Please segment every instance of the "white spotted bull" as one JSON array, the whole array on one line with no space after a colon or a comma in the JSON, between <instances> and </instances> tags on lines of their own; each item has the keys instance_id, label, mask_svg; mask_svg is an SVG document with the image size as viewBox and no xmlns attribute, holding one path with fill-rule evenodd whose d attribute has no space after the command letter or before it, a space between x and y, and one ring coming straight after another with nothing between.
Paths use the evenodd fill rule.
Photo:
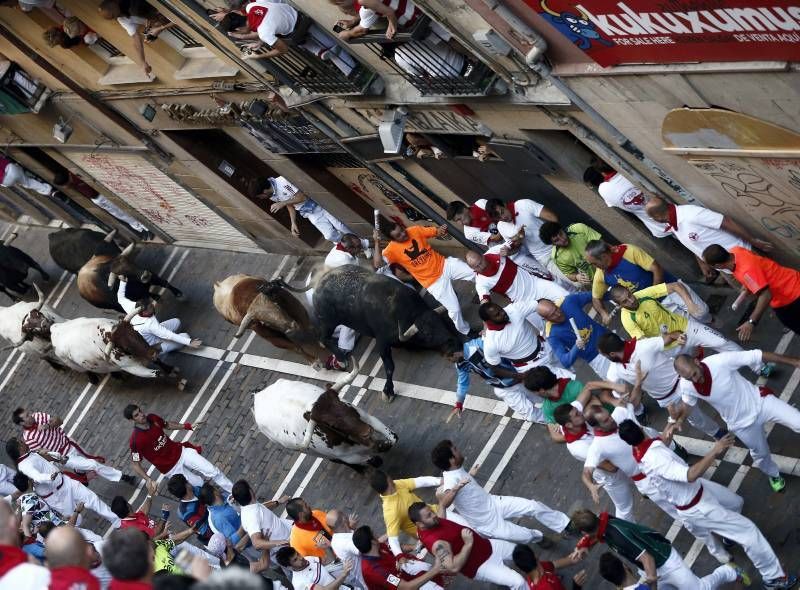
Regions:
<instances>
[{"instance_id":1,"label":"white spotted bull","mask_svg":"<svg viewBox=\"0 0 800 590\"><path fill-rule=\"evenodd\" d=\"M37 302L20 302L10 306L0 308L0 337L10 342L10 347L17 348L22 352L38 358L44 359L52 365L60 367L60 363L54 355L50 340L50 327L56 323L63 322L64 318L57 314L53 308L44 304L44 297L38 285L34 284L38 297Z\"/></svg>"},{"instance_id":2,"label":"white spotted bull","mask_svg":"<svg viewBox=\"0 0 800 590\"><path fill-rule=\"evenodd\" d=\"M259 430L271 441L291 450L299 451L345 464L358 471L363 471L365 465L378 466L381 461L375 454L388 451L397 442L397 435L378 419L358 408L339 399L338 394L342 387L354 379L358 371L358 365L354 362L350 373L326 389L312 384L285 379L280 379L254 395L254 417Z\"/></svg>"}]
</instances>

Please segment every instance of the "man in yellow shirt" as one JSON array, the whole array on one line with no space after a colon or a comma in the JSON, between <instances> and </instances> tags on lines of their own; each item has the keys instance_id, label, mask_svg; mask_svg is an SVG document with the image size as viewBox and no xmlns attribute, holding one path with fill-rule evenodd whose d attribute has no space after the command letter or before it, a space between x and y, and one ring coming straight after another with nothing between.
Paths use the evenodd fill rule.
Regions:
<instances>
[{"instance_id":1,"label":"man in yellow shirt","mask_svg":"<svg viewBox=\"0 0 800 590\"><path fill-rule=\"evenodd\" d=\"M394 480L381 470L374 470L370 480L371 487L379 493L381 499L388 543L393 553L397 555L403 552L398 538L401 532L414 538L418 537L417 528L408 516L408 509L412 504L423 501L414 492L417 488L436 487L442 484L441 478L430 476ZM435 511L436 505L429 505L430 509Z\"/></svg>"},{"instance_id":2,"label":"man in yellow shirt","mask_svg":"<svg viewBox=\"0 0 800 590\"><path fill-rule=\"evenodd\" d=\"M659 284L634 292L620 285L612 287L609 294L612 300L620 306L620 317L622 325L631 337L639 339L658 336L673 332L682 332L686 334L686 342L682 347L674 343L664 348L672 357L681 354L692 354L697 346L711 348L719 352L728 351L742 351L740 346L724 337L720 332L698 321L692 317L702 313L702 309L693 300L685 285L679 282ZM675 294L682 299L689 312L689 317L667 309L662 302L669 294Z\"/></svg>"}]
</instances>

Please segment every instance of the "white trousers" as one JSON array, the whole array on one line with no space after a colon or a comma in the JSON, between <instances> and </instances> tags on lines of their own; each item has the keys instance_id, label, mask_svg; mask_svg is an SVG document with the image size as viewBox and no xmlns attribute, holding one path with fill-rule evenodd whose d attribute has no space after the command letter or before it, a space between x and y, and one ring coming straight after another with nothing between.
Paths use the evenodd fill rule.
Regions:
<instances>
[{"instance_id":1,"label":"white trousers","mask_svg":"<svg viewBox=\"0 0 800 590\"><path fill-rule=\"evenodd\" d=\"M352 232L344 223L326 210L322 206L318 206L312 211L304 216L320 231L324 239L336 244L339 242L344 234Z\"/></svg>"},{"instance_id":2,"label":"white trousers","mask_svg":"<svg viewBox=\"0 0 800 590\"><path fill-rule=\"evenodd\" d=\"M736 571L729 565L720 566L710 574L701 578L694 574L674 548L667 560L657 571L658 579L658 586L660 590L685 590L689 589L706 590L713 590L726 583L735 581L737 577Z\"/></svg>"},{"instance_id":3,"label":"white trousers","mask_svg":"<svg viewBox=\"0 0 800 590\"><path fill-rule=\"evenodd\" d=\"M764 580L771 580L785 575L778 559L768 541L753 522L739 513L743 502L742 498L726 487L701 478L704 491L700 501L694 506L685 510L678 510L678 516L683 523L691 522L692 531L703 529L731 540L739 544L758 570Z\"/></svg>"},{"instance_id":4,"label":"white trousers","mask_svg":"<svg viewBox=\"0 0 800 590\"><path fill-rule=\"evenodd\" d=\"M122 472L115 468L84 456L75 446L71 445L66 452L67 461L64 466L71 470L81 472L94 471L99 476L110 481L117 482L121 481Z\"/></svg>"},{"instance_id":5,"label":"white trousers","mask_svg":"<svg viewBox=\"0 0 800 590\"><path fill-rule=\"evenodd\" d=\"M547 366L557 377L562 378L575 379L575 374L562 366L560 362L555 356L549 344L546 340L540 340L540 347L539 352L536 357L519 366L514 365L517 373L524 373L533 368L540 366ZM530 315L528 319L530 322Z\"/></svg>"},{"instance_id":6,"label":"white trousers","mask_svg":"<svg viewBox=\"0 0 800 590\"><path fill-rule=\"evenodd\" d=\"M703 323L708 323L713 319L707 304L698 294L682 281L679 281L689 293L690 297L695 304L700 307L701 311L700 316L691 316ZM688 316L688 309L682 298L676 293L671 293L661 300L662 306L670 311L679 311Z\"/></svg>"},{"instance_id":7,"label":"white trousers","mask_svg":"<svg viewBox=\"0 0 800 590\"><path fill-rule=\"evenodd\" d=\"M442 274L436 281L427 287L427 292L446 308L449 316L453 322L457 330L463 334L468 334L470 330L469 324L464 320L460 304L452 284L453 280L475 281L475 272L463 260L452 257L447 257L444 264Z\"/></svg>"},{"instance_id":8,"label":"white trousers","mask_svg":"<svg viewBox=\"0 0 800 590\"><path fill-rule=\"evenodd\" d=\"M338 325L333 332L333 336L337 338L337 345L342 351L349 352L354 349L357 333L355 330L343 325Z\"/></svg>"},{"instance_id":9,"label":"white trousers","mask_svg":"<svg viewBox=\"0 0 800 590\"><path fill-rule=\"evenodd\" d=\"M505 562L513 562L512 556L515 545L507 541L494 539L490 539L492 550L491 556L477 569L474 580L480 582L485 582L508 588L512 590L528 590L528 586L521 574L507 566Z\"/></svg>"},{"instance_id":10,"label":"white trousers","mask_svg":"<svg viewBox=\"0 0 800 590\"><path fill-rule=\"evenodd\" d=\"M606 380L608 372L611 366L611 361L607 358L598 352L594 359L591 360L588 364L594 371L601 380Z\"/></svg>"},{"instance_id":11,"label":"white trousers","mask_svg":"<svg viewBox=\"0 0 800 590\"><path fill-rule=\"evenodd\" d=\"M159 356L184 348L184 345L178 342L162 340L159 339L159 343L161 348L161 352ZM160 323L164 328L185 337L189 337L189 333L178 333L182 322L177 318L173 318Z\"/></svg>"},{"instance_id":12,"label":"white trousers","mask_svg":"<svg viewBox=\"0 0 800 590\"><path fill-rule=\"evenodd\" d=\"M77 505L82 502L86 507L111 523L114 528L118 528L121 520L113 513L108 505L104 502L91 490L77 481L62 474L59 478L62 482L61 488L56 489L49 495L40 497L53 509L67 517L73 513ZM48 485L49 490L54 486Z\"/></svg>"},{"instance_id":13,"label":"white trousers","mask_svg":"<svg viewBox=\"0 0 800 590\"><path fill-rule=\"evenodd\" d=\"M520 415L529 422L546 423L545 417L541 408L535 405L543 401L541 397L527 390L523 384L519 383L507 388L493 388L494 394L516 413Z\"/></svg>"},{"instance_id":14,"label":"white trousers","mask_svg":"<svg viewBox=\"0 0 800 590\"><path fill-rule=\"evenodd\" d=\"M569 523L569 517L562 512L553 509L537 500L511 496L498 496L492 495L491 499L494 509L494 514L491 522L475 523L470 520L468 515L461 514L477 532L488 538L505 540L515 543L526 543L537 542L544 537L540 530L526 528L507 520L525 516L534 518L550 529L558 533L562 532Z\"/></svg>"},{"instance_id":15,"label":"white trousers","mask_svg":"<svg viewBox=\"0 0 800 590\"><path fill-rule=\"evenodd\" d=\"M313 23L309 28L307 38L299 45L323 60L329 60L346 76L350 75L358 64L355 60L344 48L340 47L332 37L325 31Z\"/></svg>"},{"instance_id":16,"label":"white trousers","mask_svg":"<svg viewBox=\"0 0 800 590\"><path fill-rule=\"evenodd\" d=\"M211 479L219 487L229 493L231 492L233 484L218 468L201 455L195 449L188 447L183 447L181 456L175 465L163 476L168 479L171 476L179 473L183 475L191 486L202 486L205 481Z\"/></svg>"},{"instance_id":17,"label":"white trousers","mask_svg":"<svg viewBox=\"0 0 800 590\"><path fill-rule=\"evenodd\" d=\"M677 354L693 354L698 346L706 348L710 348L718 352L734 351L737 352L742 351L741 346L725 337L721 332L692 318L689 318L686 333L687 343L682 347L675 347Z\"/></svg>"},{"instance_id":18,"label":"white trousers","mask_svg":"<svg viewBox=\"0 0 800 590\"><path fill-rule=\"evenodd\" d=\"M800 411L774 395L768 395L762 398L762 407L754 423L744 428L738 428L732 431L749 449L753 462L753 466L757 468L771 477L778 477L780 473L778 467L772 458L764 425L768 422L776 422L800 434Z\"/></svg>"},{"instance_id":19,"label":"white trousers","mask_svg":"<svg viewBox=\"0 0 800 590\"><path fill-rule=\"evenodd\" d=\"M44 196L49 196L53 190L51 185L40 181L28 175L22 167L14 163L9 163L6 167L2 182L2 186L7 188L19 185L27 189L32 190Z\"/></svg>"},{"instance_id":20,"label":"white trousers","mask_svg":"<svg viewBox=\"0 0 800 590\"><path fill-rule=\"evenodd\" d=\"M114 203L106 197L101 194L90 200L95 204L117 219L125 223L138 232L144 232L148 231L147 227L145 226L135 218Z\"/></svg>"},{"instance_id":21,"label":"white trousers","mask_svg":"<svg viewBox=\"0 0 800 590\"><path fill-rule=\"evenodd\" d=\"M630 480L622 471L610 472L597 468L593 471L593 479L597 484L602 486L615 506L615 517L634 523L636 522L633 512L634 507L633 502L632 484Z\"/></svg>"}]
</instances>

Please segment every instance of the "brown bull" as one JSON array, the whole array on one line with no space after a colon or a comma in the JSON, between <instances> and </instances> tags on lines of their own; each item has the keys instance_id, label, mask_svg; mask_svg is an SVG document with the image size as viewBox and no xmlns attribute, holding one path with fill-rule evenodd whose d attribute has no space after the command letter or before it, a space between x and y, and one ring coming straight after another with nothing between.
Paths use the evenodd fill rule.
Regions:
<instances>
[{"instance_id":1,"label":"brown bull","mask_svg":"<svg viewBox=\"0 0 800 590\"><path fill-rule=\"evenodd\" d=\"M238 337L249 327L278 348L293 350L301 354L314 366L323 363L330 353L319 342L305 307L279 283L248 275L236 274L214 284L213 303L218 312L229 322L239 326Z\"/></svg>"}]
</instances>

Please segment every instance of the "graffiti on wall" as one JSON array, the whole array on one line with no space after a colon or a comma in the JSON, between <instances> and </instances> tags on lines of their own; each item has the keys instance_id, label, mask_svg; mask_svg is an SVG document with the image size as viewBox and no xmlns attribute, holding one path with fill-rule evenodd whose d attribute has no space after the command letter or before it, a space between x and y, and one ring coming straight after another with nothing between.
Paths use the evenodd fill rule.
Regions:
<instances>
[{"instance_id":1,"label":"graffiti on wall","mask_svg":"<svg viewBox=\"0 0 800 590\"><path fill-rule=\"evenodd\" d=\"M791 252L797 252L800 247L800 159L732 158L716 158L712 160L702 159L689 160L691 164L715 182L723 192L749 213L763 229L766 234L792 248Z\"/></svg>"}]
</instances>

